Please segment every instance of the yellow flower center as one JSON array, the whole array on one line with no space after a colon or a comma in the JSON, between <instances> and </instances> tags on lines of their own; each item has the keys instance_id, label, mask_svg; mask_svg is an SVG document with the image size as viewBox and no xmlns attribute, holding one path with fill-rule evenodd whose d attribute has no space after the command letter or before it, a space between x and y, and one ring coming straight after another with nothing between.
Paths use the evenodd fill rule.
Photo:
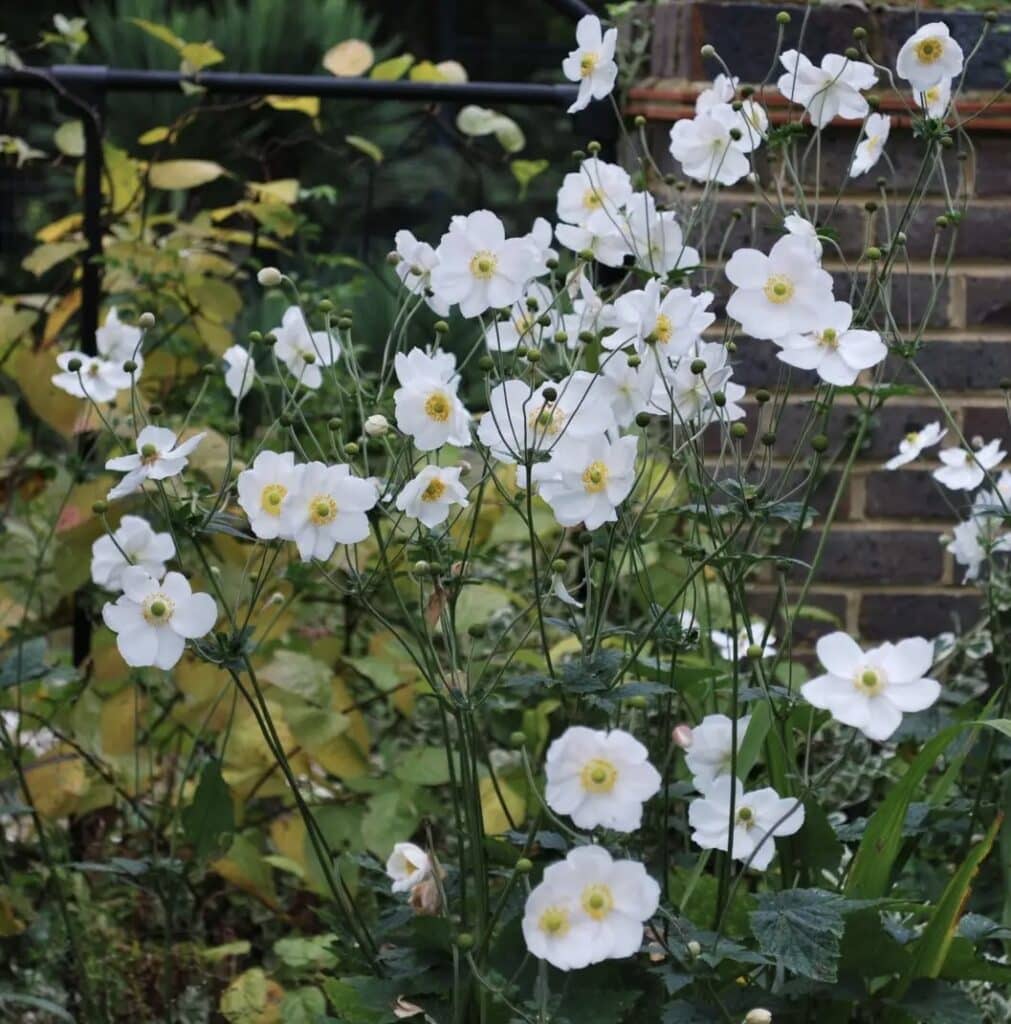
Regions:
<instances>
[{"instance_id":1,"label":"yellow flower center","mask_svg":"<svg viewBox=\"0 0 1011 1024\"><path fill-rule=\"evenodd\" d=\"M652 339L662 344L668 344L673 334L673 326L668 316L664 314L660 314L657 318L654 328L651 334Z\"/></svg>"},{"instance_id":2,"label":"yellow flower center","mask_svg":"<svg viewBox=\"0 0 1011 1024\"><path fill-rule=\"evenodd\" d=\"M311 499L310 504L309 518L313 525L318 526L327 525L335 519L338 511L337 502L330 495L316 495Z\"/></svg>"},{"instance_id":3,"label":"yellow flower center","mask_svg":"<svg viewBox=\"0 0 1011 1024\"><path fill-rule=\"evenodd\" d=\"M587 493L594 494L601 492L605 489L609 475L607 466L601 460L596 460L589 465L585 470L582 476L584 487Z\"/></svg>"},{"instance_id":4,"label":"yellow flower center","mask_svg":"<svg viewBox=\"0 0 1011 1024\"><path fill-rule=\"evenodd\" d=\"M434 391L428 397L425 402L424 411L429 418L437 422L444 423L450 418L451 404L449 397L443 391Z\"/></svg>"},{"instance_id":5,"label":"yellow flower center","mask_svg":"<svg viewBox=\"0 0 1011 1024\"><path fill-rule=\"evenodd\" d=\"M584 209L593 210L601 208L603 204L603 197L596 189L591 187L584 193L582 203Z\"/></svg>"},{"instance_id":6,"label":"yellow flower center","mask_svg":"<svg viewBox=\"0 0 1011 1024\"><path fill-rule=\"evenodd\" d=\"M940 59L943 54L943 43L940 37L932 36L924 39L917 43L914 48L919 62L925 64L931 64Z\"/></svg>"},{"instance_id":7,"label":"yellow flower center","mask_svg":"<svg viewBox=\"0 0 1011 1024\"><path fill-rule=\"evenodd\" d=\"M498 261L496 256L489 251L483 250L477 252L472 258L470 262L470 270L473 276L482 280L488 280L494 275Z\"/></svg>"},{"instance_id":8,"label":"yellow flower center","mask_svg":"<svg viewBox=\"0 0 1011 1024\"><path fill-rule=\"evenodd\" d=\"M539 409L532 411L528 417L528 426L535 435L541 437L558 435L565 423L565 413L555 405L545 404Z\"/></svg>"},{"instance_id":9,"label":"yellow flower center","mask_svg":"<svg viewBox=\"0 0 1011 1024\"><path fill-rule=\"evenodd\" d=\"M909 443L915 445L919 440L919 433L914 431L906 434L904 439Z\"/></svg>"},{"instance_id":10,"label":"yellow flower center","mask_svg":"<svg viewBox=\"0 0 1011 1024\"><path fill-rule=\"evenodd\" d=\"M581 77L585 78L591 75L599 62L599 55L595 52L586 52L581 56L580 63L580 71Z\"/></svg>"},{"instance_id":11,"label":"yellow flower center","mask_svg":"<svg viewBox=\"0 0 1011 1024\"><path fill-rule=\"evenodd\" d=\"M595 883L585 887L581 895L581 905L584 911L593 919L599 921L607 917L614 907L614 901L612 893L608 886L601 883Z\"/></svg>"},{"instance_id":12,"label":"yellow flower center","mask_svg":"<svg viewBox=\"0 0 1011 1024\"><path fill-rule=\"evenodd\" d=\"M875 696L884 690L886 681L884 675L879 669L865 667L857 672L854 681L855 687L867 696Z\"/></svg>"},{"instance_id":13,"label":"yellow flower center","mask_svg":"<svg viewBox=\"0 0 1011 1024\"><path fill-rule=\"evenodd\" d=\"M142 614L147 623L154 626L165 626L171 618L174 610L174 603L163 593L157 592L144 600L142 607Z\"/></svg>"},{"instance_id":14,"label":"yellow flower center","mask_svg":"<svg viewBox=\"0 0 1011 1024\"><path fill-rule=\"evenodd\" d=\"M924 92L925 99L928 104L933 104L940 101L941 94L939 86L935 85Z\"/></svg>"},{"instance_id":15,"label":"yellow flower center","mask_svg":"<svg viewBox=\"0 0 1011 1024\"><path fill-rule=\"evenodd\" d=\"M777 304L785 303L791 299L795 290L792 281L784 275L777 274L769 277L764 287L764 294L770 302Z\"/></svg>"},{"instance_id":16,"label":"yellow flower center","mask_svg":"<svg viewBox=\"0 0 1011 1024\"><path fill-rule=\"evenodd\" d=\"M269 515L276 517L280 515L281 507L284 499L287 493L287 489L283 484L275 483L264 487L261 493L261 507L262 511Z\"/></svg>"},{"instance_id":17,"label":"yellow flower center","mask_svg":"<svg viewBox=\"0 0 1011 1024\"><path fill-rule=\"evenodd\" d=\"M88 373L91 377L96 377L100 374L101 366L99 362L96 361L89 364Z\"/></svg>"},{"instance_id":18,"label":"yellow flower center","mask_svg":"<svg viewBox=\"0 0 1011 1024\"><path fill-rule=\"evenodd\" d=\"M755 824L755 818L754 813L750 807L743 806L738 809L736 816L737 824L747 830L751 829Z\"/></svg>"},{"instance_id":19,"label":"yellow flower center","mask_svg":"<svg viewBox=\"0 0 1011 1024\"><path fill-rule=\"evenodd\" d=\"M605 794L612 791L617 781L618 771L615 765L606 759L595 758L588 761L581 770L580 779L583 789L592 794Z\"/></svg>"},{"instance_id":20,"label":"yellow flower center","mask_svg":"<svg viewBox=\"0 0 1011 1024\"><path fill-rule=\"evenodd\" d=\"M826 328L819 336L819 343L824 347L834 350L838 348L839 344L838 332L832 328Z\"/></svg>"},{"instance_id":21,"label":"yellow flower center","mask_svg":"<svg viewBox=\"0 0 1011 1024\"><path fill-rule=\"evenodd\" d=\"M151 444L146 444L141 447L140 452L141 459L144 464L150 464L156 461L159 454L155 445Z\"/></svg>"},{"instance_id":22,"label":"yellow flower center","mask_svg":"<svg viewBox=\"0 0 1011 1024\"><path fill-rule=\"evenodd\" d=\"M551 937L560 937L566 934L570 927L569 915L567 910L562 907L553 906L545 909L538 919L538 928Z\"/></svg>"},{"instance_id":23,"label":"yellow flower center","mask_svg":"<svg viewBox=\"0 0 1011 1024\"><path fill-rule=\"evenodd\" d=\"M421 494L421 500L425 502L434 502L439 501L446 489L446 485L440 478L436 477L431 480Z\"/></svg>"}]
</instances>

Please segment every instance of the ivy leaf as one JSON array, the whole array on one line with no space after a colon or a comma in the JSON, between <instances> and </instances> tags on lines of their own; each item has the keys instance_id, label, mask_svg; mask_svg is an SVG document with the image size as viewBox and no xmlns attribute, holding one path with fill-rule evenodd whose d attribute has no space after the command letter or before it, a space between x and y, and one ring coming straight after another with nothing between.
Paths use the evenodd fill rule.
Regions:
<instances>
[{"instance_id":1,"label":"ivy leaf","mask_svg":"<svg viewBox=\"0 0 1011 1024\"><path fill-rule=\"evenodd\" d=\"M759 907L750 917L752 929L763 952L780 960L788 970L818 981L836 982L840 942L844 931L844 915L848 901L834 893L815 889L797 889L763 894L758 897Z\"/></svg>"},{"instance_id":2,"label":"ivy leaf","mask_svg":"<svg viewBox=\"0 0 1011 1024\"><path fill-rule=\"evenodd\" d=\"M181 818L185 836L193 844L196 855L201 860L219 852L225 843L221 841L235 831L234 808L229 790L221 775L220 763L216 759L205 762L192 803L182 810Z\"/></svg>"}]
</instances>

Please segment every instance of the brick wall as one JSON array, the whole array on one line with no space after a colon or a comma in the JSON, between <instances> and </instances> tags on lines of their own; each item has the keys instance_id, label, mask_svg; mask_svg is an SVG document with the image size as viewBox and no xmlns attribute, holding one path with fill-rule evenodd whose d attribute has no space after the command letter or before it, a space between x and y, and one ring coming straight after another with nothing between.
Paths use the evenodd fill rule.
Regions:
<instances>
[{"instance_id":1,"label":"brick wall","mask_svg":"<svg viewBox=\"0 0 1011 1024\"><path fill-rule=\"evenodd\" d=\"M940 178L932 180L929 195L907 230L910 267L898 275L892 299L898 315L908 311L914 322L927 313L927 344L917 356L918 365L942 392L966 436L1011 438L1006 398L998 383L1011 375L1011 103L1000 102L979 113L970 125L969 139L944 156L949 185L972 195L969 214L958 229L949 279L935 297L930 272L930 254L938 234L936 219L945 206ZM974 620L979 595L961 585L961 573L940 541L966 503L963 496L940 492L929 475L937 456L893 473L880 469L906 431L942 417L929 395L921 391L891 399L875 419L845 495L809 601L833 613L849 629L869 640L893 638L911 631L931 635ZM681 171L667 152L670 123L691 114L696 93L719 68L700 59L699 46L710 41L745 83L763 78L775 43L774 8L758 3L687 2L653 8L652 76L631 91L627 113L645 115L651 153L668 180L651 180L650 187L671 197L676 188L689 199L699 188L676 179ZM895 167L894 176L883 164L850 185L831 223L848 258L886 237L884 202L875 182L879 173L889 175L891 216L894 225L899 194L914 178L923 148L912 139L906 118L896 115L887 151ZM875 58L893 61L898 46L914 28L909 12L863 12L835 7L813 12L802 49L813 59L851 45L854 26L867 26ZM748 186L723 189L709 238L730 230L727 252L748 244L766 250L780 234ZM775 388L782 369L771 343L740 340L735 377L750 388ZM1008 34L994 33L999 52L987 45L970 75L964 110L976 112L1002 82L999 56L1008 52ZM784 416L773 451L780 464L798 443L812 393L814 375L794 370L792 387L803 387ZM826 131L822 148L822 188L837 184L854 146L856 127L837 124ZM943 16L968 51L981 25L978 15ZM834 411L828 434L838 443L852 424L852 405L844 397ZM885 380L912 385L916 380L904 360L892 357ZM794 15L783 48L795 45L803 10L787 7ZM754 587L756 606L771 598L772 581ZM879 93L884 113L902 109L883 87ZM818 495L815 505L823 513L835 488L828 486ZM817 532L806 538L799 557L812 555ZM826 252L825 268L838 271L842 266ZM774 121L786 118L785 108L773 112ZM947 252L948 237L942 234L940 252ZM807 624L819 633L825 624Z\"/></svg>"}]
</instances>

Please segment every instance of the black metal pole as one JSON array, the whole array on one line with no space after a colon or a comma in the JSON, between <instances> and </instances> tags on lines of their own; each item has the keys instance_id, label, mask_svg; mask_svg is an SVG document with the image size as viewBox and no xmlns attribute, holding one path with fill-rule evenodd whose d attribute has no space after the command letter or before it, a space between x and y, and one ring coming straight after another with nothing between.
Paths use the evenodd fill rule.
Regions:
<instances>
[{"instance_id":1,"label":"black metal pole","mask_svg":"<svg viewBox=\"0 0 1011 1024\"><path fill-rule=\"evenodd\" d=\"M83 230L86 242L82 272L81 347L86 354L97 354L96 336L100 303L103 247L102 204L103 145L105 96L101 88L94 87L79 94L88 111L83 121L84 131Z\"/></svg>"},{"instance_id":2,"label":"black metal pole","mask_svg":"<svg viewBox=\"0 0 1011 1024\"><path fill-rule=\"evenodd\" d=\"M589 15L595 14L595 11L586 3L581 0L546 0L547 3L562 13L576 19Z\"/></svg>"},{"instance_id":3,"label":"black metal pole","mask_svg":"<svg viewBox=\"0 0 1011 1024\"><path fill-rule=\"evenodd\" d=\"M210 93L248 95L310 95L322 98L393 100L411 102L502 103L568 107L574 100L578 91L576 85L502 82L470 82L464 83L422 82L407 80L389 81L364 78L338 78L333 76L211 72L190 75L174 71L123 69L90 65L59 65L49 68L27 68L21 71L0 70L0 88L46 88L55 84L78 94L83 89L98 89L103 93L126 92L178 92L183 84L199 85Z\"/></svg>"}]
</instances>

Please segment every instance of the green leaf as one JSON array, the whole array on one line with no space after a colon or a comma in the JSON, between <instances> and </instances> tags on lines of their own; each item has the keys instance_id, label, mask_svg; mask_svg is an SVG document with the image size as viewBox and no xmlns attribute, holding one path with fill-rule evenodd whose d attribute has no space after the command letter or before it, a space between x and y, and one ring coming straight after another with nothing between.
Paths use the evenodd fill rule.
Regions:
<instances>
[{"instance_id":1,"label":"green leaf","mask_svg":"<svg viewBox=\"0 0 1011 1024\"><path fill-rule=\"evenodd\" d=\"M385 859L391 852L396 842L410 836L417 828L420 821L420 814L407 787L403 791L395 790L378 794L370 800L368 809L362 823L362 837L367 848L377 856Z\"/></svg>"},{"instance_id":2,"label":"green leaf","mask_svg":"<svg viewBox=\"0 0 1011 1024\"><path fill-rule=\"evenodd\" d=\"M285 994L281 1004L281 1018L282 1024L315 1024L319 1021L326 1019L326 1000L321 990L315 987L303 987Z\"/></svg>"},{"instance_id":3,"label":"green leaf","mask_svg":"<svg viewBox=\"0 0 1011 1024\"><path fill-rule=\"evenodd\" d=\"M54 1017L61 1021L66 1021L70 1024L74 1024L75 1018L63 1007L49 999L31 995L11 992L0 992L0 1009L6 1005L29 1007Z\"/></svg>"},{"instance_id":4,"label":"green leaf","mask_svg":"<svg viewBox=\"0 0 1011 1024\"><path fill-rule=\"evenodd\" d=\"M202 860L219 853L225 845L224 840L235 831L234 808L229 790L221 775L220 763L215 759L205 763L191 804L182 810L181 817L185 837L192 843L197 858Z\"/></svg>"},{"instance_id":5,"label":"green leaf","mask_svg":"<svg viewBox=\"0 0 1011 1024\"><path fill-rule=\"evenodd\" d=\"M398 994L397 986L403 983L383 981L369 977L349 977L342 979L330 979L322 983L325 993L341 1024L385 1024L393 1017L391 1008Z\"/></svg>"},{"instance_id":6,"label":"green leaf","mask_svg":"<svg viewBox=\"0 0 1011 1024\"><path fill-rule=\"evenodd\" d=\"M908 989L912 981L918 978L936 978L940 975L956 932L959 920L969 897L972 882L981 864L992 848L1003 819L998 814L984 837L969 853L950 880L914 948L909 966L898 986L898 993L902 994Z\"/></svg>"},{"instance_id":7,"label":"green leaf","mask_svg":"<svg viewBox=\"0 0 1011 1024\"><path fill-rule=\"evenodd\" d=\"M323 934L307 938L299 937L289 937L278 939L273 946L273 951L285 965L294 971L329 970L337 965L338 959L330 947L338 938L333 934Z\"/></svg>"},{"instance_id":8,"label":"green leaf","mask_svg":"<svg viewBox=\"0 0 1011 1024\"><path fill-rule=\"evenodd\" d=\"M884 896L888 892L892 869L902 841L902 831L907 809L919 785L941 755L962 728L959 724L945 729L925 745L869 821L849 872L845 892L848 897L870 899Z\"/></svg>"},{"instance_id":9,"label":"green leaf","mask_svg":"<svg viewBox=\"0 0 1011 1024\"><path fill-rule=\"evenodd\" d=\"M358 135L349 135L344 138L347 143L367 156L377 164L383 163L384 155L382 149L370 140Z\"/></svg>"},{"instance_id":10,"label":"green leaf","mask_svg":"<svg viewBox=\"0 0 1011 1024\"><path fill-rule=\"evenodd\" d=\"M917 982L895 1007L913 1019L919 1024L982 1024L983 1017L979 1008L975 1006L965 993L952 985L930 980Z\"/></svg>"},{"instance_id":11,"label":"green leaf","mask_svg":"<svg viewBox=\"0 0 1011 1024\"><path fill-rule=\"evenodd\" d=\"M437 786L447 784L450 780L450 768L446 750L440 747L420 747L396 753L396 762L393 767L393 775L401 781L425 786Z\"/></svg>"},{"instance_id":12,"label":"green leaf","mask_svg":"<svg viewBox=\"0 0 1011 1024\"><path fill-rule=\"evenodd\" d=\"M54 143L61 153L69 157L78 158L84 156L85 146L83 122L77 120L63 122L55 132L53 138Z\"/></svg>"},{"instance_id":13,"label":"green leaf","mask_svg":"<svg viewBox=\"0 0 1011 1024\"><path fill-rule=\"evenodd\" d=\"M373 79L390 81L397 80L403 77L414 63L416 58L408 52L400 56L392 58L376 64L372 67L369 77Z\"/></svg>"},{"instance_id":14,"label":"green leaf","mask_svg":"<svg viewBox=\"0 0 1011 1024\"><path fill-rule=\"evenodd\" d=\"M529 160L518 159L510 162L510 169L520 188L519 197L525 199L530 183L550 166L549 161L545 159Z\"/></svg>"},{"instance_id":15,"label":"green leaf","mask_svg":"<svg viewBox=\"0 0 1011 1024\"><path fill-rule=\"evenodd\" d=\"M1011 719L996 719L977 723L996 730L1011 739Z\"/></svg>"},{"instance_id":16,"label":"green leaf","mask_svg":"<svg viewBox=\"0 0 1011 1024\"><path fill-rule=\"evenodd\" d=\"M332 674L330 667L325 663L309 655L286 649L282 649L275 652L270 662L260 670L260 677L280 689L300 697L317 707L329 708L332 696L331 686Z\"/></svg>"},{"instance_id":17,"label":"green leaf","mask_svg":"<svg viewBox=\"0 0 1011 1024\"><path fill-rule=\"evenodd\" d=\"M758 896L759 907L750 917L753 931L763 952L780 960L787 970L818 981L836 982L840 940L844 932L844 915L848 901L836 894L819 889L795 889L779 892L763 893Z\"/></svg>"}]
</instances>

